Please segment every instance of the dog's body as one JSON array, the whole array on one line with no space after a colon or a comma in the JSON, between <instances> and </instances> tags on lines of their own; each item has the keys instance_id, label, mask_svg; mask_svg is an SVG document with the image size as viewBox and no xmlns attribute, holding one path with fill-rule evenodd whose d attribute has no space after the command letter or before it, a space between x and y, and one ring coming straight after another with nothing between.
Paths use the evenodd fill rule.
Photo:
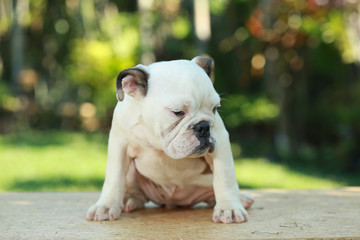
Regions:
<instances>
[{"instance_id":1,"label":"dog's body","mask_svg":"<svg viewBox=\"0 0 360 240\"><path fill-rule=\"evenodd\" d=\"M179 206L189 206L201 202L206 202L215 206L213 216L214 222L242 222L247 220L247 213L244 208L249 207L253 202L252 196L239 193L228 135L223 123L216 109L220 104L220 98L214 89L210 80L214 66L212 59L197 57L191 61L181 60L155 63L148 66L139 65L133 68L122 71L119 75L117 81L117 96L119 101L114 111L114 115L109 138L108 157L105 181L101 195L97 203L88 210L87 218L97 220L114 219L119 217L121 211L129 212L143 207L146 202L150 200L158 204L174 207Z\"/></svg>"}]
</instances>

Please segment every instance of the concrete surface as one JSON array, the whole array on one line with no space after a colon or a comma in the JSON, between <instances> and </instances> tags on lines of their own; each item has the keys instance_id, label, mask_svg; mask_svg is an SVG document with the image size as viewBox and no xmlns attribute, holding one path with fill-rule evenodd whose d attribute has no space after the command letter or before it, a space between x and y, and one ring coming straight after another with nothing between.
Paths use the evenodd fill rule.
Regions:
<instances>
[{"instance_id":1,"label":"concrete surface","mask_svg":"<svg viewBox=\"0 0 360 240\"><path fill-rule=\"evenodd\" d=\"M250 222L239 224L217 224L211 222L212 210L204 208L188 209L172 209L154 208L154 204L145 209L122 215L121 219L110 222L92 222L85 219L87 208L97 200L99 192L86 192L4 193L0 193L0 239L284 239L288 238L307 239L325 238L354 239L360 239L360 187L325 190L298 190L294 191L276 190L248 190L256 199L256 203L249 209Z\"/></svg>"}]
</instances>

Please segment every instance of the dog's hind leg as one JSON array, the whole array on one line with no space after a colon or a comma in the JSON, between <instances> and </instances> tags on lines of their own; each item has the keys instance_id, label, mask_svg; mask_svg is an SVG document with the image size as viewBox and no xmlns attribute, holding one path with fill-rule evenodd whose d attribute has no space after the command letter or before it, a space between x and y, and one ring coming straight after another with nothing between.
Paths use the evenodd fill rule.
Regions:
<instances>
[{"instance_id":1,"label":"dog's hind leg","mask_svg":"<svg viewBox=\"0 0 360 240\"><path fill-rule=\"evenodd\" d=\"M123 211L126 212L130 212L135 210L138 209L144 208L145 203L149 201L143 192L140 188L137 182L137 170L136 170L134 161L133 160L130 164L126 179L126 184L127 190L124 199Z\"/></svg>"},{"instance_id":2,"label":"dog's hind leg","mask_svg":"<svg viewBox=\"0 0 360 240\"><path fill-rule=\"evenodd\" d=\"M250 194L242 192L241 194L240 192L240 200L242 204L245 209L249 208L254 202L254 199Z\"/></svg>"}]
</instances>

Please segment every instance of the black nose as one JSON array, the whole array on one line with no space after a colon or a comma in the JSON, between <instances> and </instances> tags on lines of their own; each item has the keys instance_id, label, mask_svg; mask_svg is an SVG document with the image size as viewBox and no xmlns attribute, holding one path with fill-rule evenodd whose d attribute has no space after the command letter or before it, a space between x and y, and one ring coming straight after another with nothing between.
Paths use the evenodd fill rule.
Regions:
<instances>
[{"instance_id":1,"label":"black nose","mask_svg":"<svg viewBox=\"0 0 360 240\"><path fill-rule=\"evenodd\" d=\"M194 130L198 135L198 137L202 138L206 138L210 137L210 127L209 123L205 121L202 121L198 123L194 126Z\"/></svg>"}]
</instances>

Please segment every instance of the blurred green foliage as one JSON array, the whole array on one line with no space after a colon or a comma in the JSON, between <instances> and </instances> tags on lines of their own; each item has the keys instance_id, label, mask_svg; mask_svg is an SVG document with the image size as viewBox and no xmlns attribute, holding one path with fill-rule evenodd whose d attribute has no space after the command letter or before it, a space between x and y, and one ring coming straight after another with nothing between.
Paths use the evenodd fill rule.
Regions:
<instances>
[{"instance_id":1,"label":"blurred green foliage","mask_svg":"<svg viewBox=\"0 0 360 240\"><path fill-rule=\"evenodd\" d=\"M20 132L29 129L43 129L81 130L92 132L109 130L113 109L116 103L115 90L115 80L120 71L140 63L183 58L190 59L199 54L208 54L215 59L215 87L224 99L220 112L230 132L231 138L243 156L266 156L273 161L311 165L333 171L360 172L360 99L359 95L360 89L360 9L358 1L313 0L303 1L289 0L285 1L209 0L209 9L204 5L200 14L194 5L196 1L164 0L145 1L85 0L52 1L46 0L0 0L0 133ZM209 14L211 25L207 26L206 21L199 24L194 17L198 14L203 21ZM208 38L199 35L199 29L210 32Z\"/></svg>"},{"instance_id":2,"label":"blurred green foliage","mask_svg":"<svg viewBox=\"0 0 360 240\"><path fill-rule=\"evenodd\" d=\"M221 113L226 125L230 128L235 128L245 123L251 123L255 124L259 122L268 122L277 118L280 110L278 106L265 97L257 96L255 97L242 94L237 94L235 95L229 95L225 97L227 98L222 100L222 104Z\"/></svg>"}]
</instances>

